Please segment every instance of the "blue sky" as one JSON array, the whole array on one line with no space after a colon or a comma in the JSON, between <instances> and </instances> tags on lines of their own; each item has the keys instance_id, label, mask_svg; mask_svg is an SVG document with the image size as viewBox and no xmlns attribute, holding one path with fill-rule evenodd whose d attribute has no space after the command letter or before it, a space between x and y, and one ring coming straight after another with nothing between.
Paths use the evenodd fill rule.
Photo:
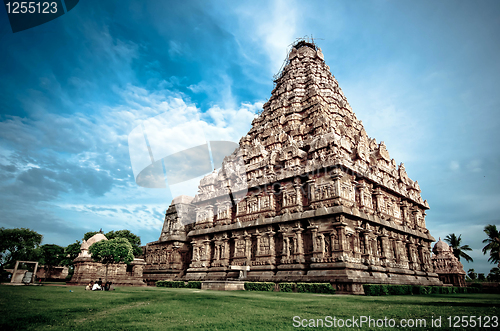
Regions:
<instances>
[{"instance_id":1,"label":"blue sky","mask_svg":"<svg viewBox=\"0 0 500 331\"><path fill-rule=\"evenodd\" d=\"M500 3L496 1L271 1L82 1L70 12L46 24L13 34L3 6L0 11L0 227L29 227L44 235L44 242L65 245L81 239L86 231L128 229L141 236L142 244L158 239L165 210L173 197L167 189L144 189L135 184L128 147L128 134L143 121L162 114L170 115L178 121L197 119L211 135L237 142L248 130L252 119L269 96L273 87L272 77L280 70L289 45L299 37L313 35L358 118L363 121L368 135L386 143L391 156L398 162L404 162L409 176L418 182L431 208L426 217L427 226L436 239L450 233L461 234L464 242L473 248L474 263L464 263L464 268L487 273L493 266L481 252L484 226L492 223L500 227L500 147L500 98L498 78L500 74Z\"/></svg>"}]
</instances>

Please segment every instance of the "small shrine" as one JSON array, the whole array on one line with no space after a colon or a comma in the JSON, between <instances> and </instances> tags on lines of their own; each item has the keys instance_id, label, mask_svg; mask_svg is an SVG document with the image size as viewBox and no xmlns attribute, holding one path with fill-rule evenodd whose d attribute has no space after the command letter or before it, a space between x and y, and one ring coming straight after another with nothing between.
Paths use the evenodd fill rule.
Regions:
<instances>
[{"instance_id":1,"label":"small shrine","mask_svg":"<svg viewBox=\"0 0 500 331\"><path fill-rule=\"evenodd\" d=\"M106 266L99 262L94 262L88 248L93 244L102 240L108 240L105 235L101 233L98 233L87 240L83 240L80 249L80 253L74 261L75 270L71 280L66 283L73 285L86 285L91 281L97 281L100 277L104 282L106 273ZM144 286L146 285L143 279L143 268L145 264L143 259L134 258L134 260L129 264L122 263L114 264L110 264L108 267L108 281L109 281L116 285L135 286Z\"/></svg>"},{"instance_id":2,"label":"small shrine","mask_svg":"<svg viewBox=\"0 0 500 331\"><path fill-rule=\"evenodd\" d=\"M466 274L463 268L463 265L453 253L453 249L439 238L438 242L434 246L432 250L433 254L431 258L434 269L434 272L438 274L440 280L445 284L451 284L454 286L458 286L462 287L466 286L465 281L465 276Z\"/></svg>"}]
</instances>

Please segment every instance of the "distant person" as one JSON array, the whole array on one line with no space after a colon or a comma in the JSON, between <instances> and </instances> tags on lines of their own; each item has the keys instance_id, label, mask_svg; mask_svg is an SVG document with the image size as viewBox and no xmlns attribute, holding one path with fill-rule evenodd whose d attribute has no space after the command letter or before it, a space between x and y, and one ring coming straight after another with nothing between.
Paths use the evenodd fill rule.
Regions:
<instances>
[{"instance_id":1,"label":"distant person","mask_svg":"<svg viewBox=\"0 0 500 331\"><path fill-rule=\"evenodd\" d=\"M90 281L88 285L86 286L85 290L92 290L94 284L93 281Z\"/></svg>"},{"instance_id":2,"label":"distant person","mask_svg":"<svg viewBox=\"0 0 500 331\"><path fill-rule=\"evenodd\" d=\"M99 280L98 279L97 283L102 289L102 280L100 277Z\"/></svg>"},{"instance_id":3,"label":"distant person","mask_svg":"<svg viewBox=\"0 0 500 331\"><path fill-rule=\"evenodd\" d=\"M96 284L95 282L92 288L92 291L100 290L102 289L100 285L98 283L97 281Z\"/></svg>"}]
</instances>

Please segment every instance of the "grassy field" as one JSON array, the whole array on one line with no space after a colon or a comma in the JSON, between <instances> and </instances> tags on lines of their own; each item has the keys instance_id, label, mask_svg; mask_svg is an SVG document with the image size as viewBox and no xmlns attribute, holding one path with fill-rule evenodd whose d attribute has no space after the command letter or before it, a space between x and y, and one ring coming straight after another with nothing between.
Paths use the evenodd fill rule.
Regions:
<instances>
[{"instance_id":1,"label":"grassy field","mask_svg":"<svg viewBox=\"0 0 500 331\"><path fill-rule=\"evenodd\" d=\"M369 316L373 319L393 318L397 324L403 319L425 318L427 327L413 327L412 330L472 330L481 328L448 328L449 316L481 316L484 323L484 316L500 316L500 295L488 294L468 294L415 296L394 296L376 297L268 292L233 291L229 292L205 291L195 289L143 288L123 287L111 292L97 291L85 291L83 287L61 286L14 286L0 285L0 330L167 330L295 330L293 317L298 316L296 325L305 318L304 325L316 325L327 316L352 320L353 316L359 321L360 316ZM342 328L352 330L395 330L399 328L369 327L367 323L362 327ZM441 328L431 328L431 320L441 316ZM489 327L484 330L494 330L499 328ZM323 329L339 329L333 327Z\"/></svg>"}]
</instances>

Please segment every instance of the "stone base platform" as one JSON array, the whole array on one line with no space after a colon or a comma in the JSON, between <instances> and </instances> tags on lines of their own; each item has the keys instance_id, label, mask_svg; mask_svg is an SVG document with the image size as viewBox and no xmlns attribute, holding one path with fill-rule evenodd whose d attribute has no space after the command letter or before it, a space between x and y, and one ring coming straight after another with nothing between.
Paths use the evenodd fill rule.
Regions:
<instances>
[{"instance_id":1,"label":"stone base platform","mask_svg":"<svg viewBox=\"0 0 500 331\"><path fill-rule=\"evenodd\" d=\"M231 291L234 290L245 290L244 283L246 282L242 281L219 281L213 280L215 281L206 281L202 282L201 289L206 290Z\"/></svg>"}]
</instances>

